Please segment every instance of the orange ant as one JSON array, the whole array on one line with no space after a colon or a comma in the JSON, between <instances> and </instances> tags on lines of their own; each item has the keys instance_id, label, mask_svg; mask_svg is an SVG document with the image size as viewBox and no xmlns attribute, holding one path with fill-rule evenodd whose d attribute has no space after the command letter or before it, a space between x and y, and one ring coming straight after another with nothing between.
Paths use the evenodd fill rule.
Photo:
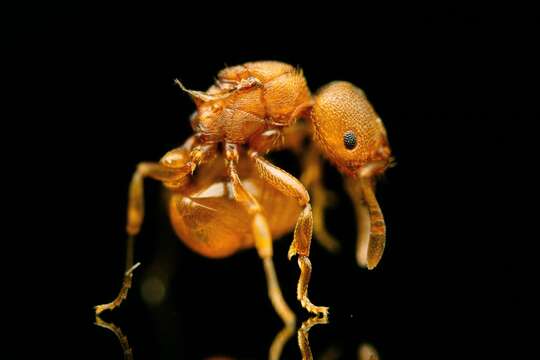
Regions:
<instances>
[{"instance_id":1,"label":"orange ant","mask_svg":"<svg viewBox=\"0 0 540 360\"><path fill-rule=\"evenodd\" d=\"M294 237L288 252L289 260L296 254L300 273L296 297L307 311L326 316L329 308L312 304L307 293L312 267L309 256L313 225L313 217L310 196L301 181L265 159L264 155L283 146L298 146L298 139L312 134L318 150L313 150L311 160L306 160L305 182L318 183L319 151L329 159L341 173L351 179L347 183L362 225L358 239L357 258L360 264L372 269L381 258L385 242L385 224L374 193L374 177L390 166L391 158L384 126L361 90L346 82L333 82L322 88L312 98L302 72L287 64L274 61L257 61L220 70L216 83L205 92L188 90L176 79L177 84L192 97L198 110L190 118L194 134L181 146L166 153L159 162L140 162L130 183L127 217L128 248L127 267L121 292L113 302L95 307L97 314L117 307L126 297L131 284L133 271L139 264L133 265L133 241L143 222L143 180L148 177L160 181L170 190L169 213L173 227L182 241L195 252L211 258L224 258L242 249L255 247L263 262L269 297L276 311L287 325L295 324L295 316L283 298L274 268L272 240L294 229ZM322 223L315 226L315 231L325 233L320 210L315 219ZM295 126L297 118L304 118L311 126Z\"/></svg>"}]
</instances>

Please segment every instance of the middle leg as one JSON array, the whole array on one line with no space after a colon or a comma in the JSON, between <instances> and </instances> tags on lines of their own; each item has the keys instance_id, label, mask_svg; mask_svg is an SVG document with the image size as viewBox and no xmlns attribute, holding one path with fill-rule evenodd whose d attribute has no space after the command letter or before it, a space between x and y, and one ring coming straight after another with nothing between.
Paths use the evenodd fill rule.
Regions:
<instances>
[{"instance_id":1,"label":"middle leg","mask_svg":"<svg viewBox=\"0 0 540 360\"><path fill-rule=\"evenodd\" d=\"M311 201L313 205L314 228L313 229L316 240L326 249L332 253L337 253L340 249L340 244L328 231L325 225L325 209L335 202L335 194L324 187L322 179L323 172L321 159L321 155L314 145L311 145L302 161L302 173L300 177L300 181L310 192L312 196Z\"/></svg>"},{"instance_id":2,"label":"middle leg","mask_svg":"<svg viewBox=\"0 0 540 360\"><path fill-rule=\"evenodd\" d=\"M237 171L236 166L239 157L236 145L230 144L226 144L226 151L225 149L228 176L231 182L233 191L234 198L244 206L251 218L251 225L257 251L263 262L268 288L268 295L276 311L285 323L287 327L293 327L296 321L296 317L290 309L284 299L277 278L272 258L273 252L272 236L266 219L262 213L262 209L257 200L246 190L239 177Z\"/></svg>"}]
</instances>

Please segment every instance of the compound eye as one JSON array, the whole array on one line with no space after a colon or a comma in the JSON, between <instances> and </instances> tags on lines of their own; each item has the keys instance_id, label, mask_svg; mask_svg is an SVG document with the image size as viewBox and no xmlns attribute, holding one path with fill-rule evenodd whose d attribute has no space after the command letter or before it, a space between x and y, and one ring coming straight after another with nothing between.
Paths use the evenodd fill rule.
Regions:
<instances>
[{"instance_id":1,"label":"compound eye","mask_svg":"<svg viewBox=\"0 0 540 360\"><path fill-rule=\"evenodd\" d=\"M344 133L343 138L344 146L349 150L351 150L355 148L357 143L356 136L354 132L350 130Z\"/></svg>"}]
</instances>

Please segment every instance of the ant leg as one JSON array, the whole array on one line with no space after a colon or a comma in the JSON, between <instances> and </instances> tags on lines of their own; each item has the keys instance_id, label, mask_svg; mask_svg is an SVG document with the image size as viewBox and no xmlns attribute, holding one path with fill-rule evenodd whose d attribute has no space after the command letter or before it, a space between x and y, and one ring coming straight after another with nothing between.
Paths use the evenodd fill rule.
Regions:
<instances>
[{"instance_id":1,"label":"ant leg","mask_svg":"<svg viewBox=\"0 0 540 360\"><path fill-rule=\"evenodd\" d=\"M302 359L308 360L312 360L313 358L309 342L309 332L313 326L321 324L328 324L328 318L313 317L304 321L298 330L297 333L298 346L302 355Z\"/></svg>"},{"instance_id":2,"label":"ant leg","mask_svg":"<svg viewBox=\"0 0 540 360\"><path fill-rule=\"evenodd\" d=\"M124 355L124 359L133 359L132 349L129 344L127 336L124 335L119 327L112 323L106 322L96 315L95 321L95 325L109 330L114 333L119 341L123 351Z\"/></svg>"},{"instance_id":3,"label":"ant leg","mask_svg":"<svg viewBox=\"0 0 540 360\"><path fill-rule=\"evenodd\" d=\"M273 360L277 360L281 359L282 350L284 346L294 333L295 327L292 325L289 326L287 325L277 333L270 347L269 351L269 355L268 359Z\"/></svg>"},{"instance_id":4,"label":"ant leg","mask_svg":"<svg viewBox=\"0 0 540 360\"><path fill-rule=\"evenodd\" d=\"M325 189L322 180L322 164L320 158L320 154L313 145L311 146L303 160L303 171L300 180L305 187L310 190L312 197L314 225L313 229L316 240L327 250L332 253L338 252L340 248L339 242L327 231L324 219L324 210L335 202L335 194Z\"/></svg>"},{"instance_id":5,"label":"ant leg","mask_svg":"<svg viewBox=\"0 0 540 360\"><path fill-rule=\"evenodd\" d=\"M138 267L140 263L133 265L133 260L134 238L139 233L144 217L144 203L143 184L144 178L149 177L158 180L171 187L173 187L184 182L187 176L193 172L198 164L202 162L205 156L210 153L210 147L195 147L189 154L189 160L182 165L177 162L173 162L167 161L171 153L186 149L181 148L173 150L166 155L160 163L143 162L139 164L132 178L129 189L127 217L127 224L126 229L128 234L126 264L126 269L122 286L118 295L112 302L96 306L95 311L97 315L106 310L111 310L117 307L126 299L128 291L131 287L133 274L133 270ZM179 158L176 153L175 159ZM190 138L186 143L191 142Z\"/></svg>"},{"instance_id":6,"label":"ant leg","mask_svg":"<svg viewBox=\"0 0 540 360\"><path fill-rule=\"evenodd\" d=\"M275 271L274 264L272 259L273 251L272 239L269 227L266 219L262 213L262 209L256 199L246 190L239 177L237 172L236 165L238 161L238 151L235 144L226 144L226 156L228 176L231 182L233 191L234 198L244 206L248 213L252 218L252 232L255 240L255 244L257 251L263 262L268 288L268 294L274 308L287 327L293 327L296 320L295 316L288 306L283 297Z\"/></svg>"},{"instance_id":7,"label":"ant leg","mask_svg":"<svg viewBox=\"0 0 540 360\"><path fill-rule=\"evenodd\" d=\"M341 247L339 243L328 231L325 224L325 219L324 210L335 202L335 194L325 189L321 182L319 181L312 186L312 201L313 205L314 231L315 239L328 251L332 253L337 253Z\"/></svg>"},{"instance_id":8,"label":"ant leg","mask_svg":"<svg viewBox=\"0 0 540 360\"><path fill-rule=\"evenodd\" d=\"M254 161L257 172L260 177L279 191L286 195L294 197L303 209L297 221L294 232L294 238L288 253L288 258L291 259L293 255L298 255L298 265L301 271L297 289L297 297L304 308L310 312L326 316L328 312L328 308L313 305L309 299L307 294L308 286L312 270L309 254L310 249L313 225L313 220L309 194L300 181L285 171L273 165L260 156L254 151L249 151L250 158Z\"/></svg>"},{"instance_id":9,"label":"ant leg","mask_svg":"<svg viewBox=\"0 0 540 360\"><path fill-rule=\"evenodd\" d=\"M317 241L330 252L335 253L340 249L340 245L330 233L326 230L324 219L324 211L327 206L331 205L332 201L335 197L333 193L325 189L321 181L322 173L322 164L320 160L320 153L316 150L315 146L311 146L303 160L303 171L300 180L306 188L312 190L313 218L314 216L313 230ZM300 156L303 141L309 135L306 125L297 123L291 127L288 127L282 130L274 129L268 130L253 138L250 143L250 149L263 154L272 149L279 148L289 149Z\"/></svg>"}]
</instances>

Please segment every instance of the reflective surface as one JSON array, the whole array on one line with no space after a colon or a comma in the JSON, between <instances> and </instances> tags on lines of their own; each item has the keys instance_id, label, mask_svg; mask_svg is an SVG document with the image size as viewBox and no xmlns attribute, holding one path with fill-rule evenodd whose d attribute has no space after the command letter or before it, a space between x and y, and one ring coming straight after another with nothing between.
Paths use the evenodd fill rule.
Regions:
<instances>
[{"instance_id":1,"label":"reflective surface","mask_svg":"<svg viewBox=\"0 0 540 360\"><path fill-rule=\"evenodd\" d=\"M505 143L504 139L521 139L521 127L508 125L513 121L530 123L534 116L526 116L522 106L508 106L510 96L519 99L532 94L518 86L502 87L499 70L509 67L502 63L495 72L487 67L505 53L522 62L515 52L503 50L498 32L474 21L434 19L421 23L419 32L408 27L417 21L405 18L407 25L394 27L390 37L377 37L392 21L361 27L363 17L351 8L350 19L341 20L345 13L332 18L343 27L334 34L326 34L330 27L303 15L308 22L305 27L276 26L267 28L273 32L259 41L227 37L230 41L207 41L192 32L212 22L198 17L195 27L179 26L190 14L169 23L170 29L143 27L137 17L112 16L110 21L97 21L104 12L88 17L84 33L61 47L70 55L56 65L69 70L68 124L73 124L68 145L60 144L58 155L46 160L62 162L68 151L77 160L69 163L71 171L48 175L63 188L55 194L64 193L71 197L64 207L77 221L55 220L74 227L61 248L76 264L61 271L84 269L85 281L63 281L67 289L75 282L87 291L77 309L84 313L81 350L97 358L122 359L123 351L116 334L95 324L92 306L112 300L118 291L124 269L125 235L124 231L128 183L139 160L154 161L192 134L188 119L194 105L172 83L176 77L192 88L205 88L224 63L233 64L256 59L277 59L301 66L314 89L334 79L345 79L363 88L385 122L397 163L378 184L377 195L387 223L387 245L381 262L373 272L358 268L356 260L356 219L339 175L331 172L325 181L337 194L336 206L328 211L327 226L341 245L341 252L334 256L314 241L311 253L313 269L309 295L330 309L329 323L312 326L308 338L313 357L357 358L360 344L373 345L381 359L408 358L449 358L451 353L470 355L463 349L476 348L485 353L479 338L494 329L517 307L511 300L523 295L511 285L521 281L508 270L521 262L520 243L532 241L501 231L509 220L499 221L502 214L525 211L497 203L503 198L513 199L512 187L497 184L507 169L519 171L527 168L511 167L525 149ZM147 216L135 249L135 261L142 264L135 272L133 287L126 302L115 312L102 314L102 319L121 328L136 359L202 359L220 355L238 359L265 359L282 325L268 301L262 266L254 249L217 262L193 254L173 235L156 183L148 182L145 195ZM301 359L297 330L308 316L296 302L297 265L285 259L291 236L274 244L275 266L286 301L297 315L297 327L283 346L282 359ZM298 175L298 164L287 157L277 164ZM306 36L306 30L323 32L327 36ZM221 19L215 34L225 33ZM515 74L511 78L529 79L528 74ZM491 341L488 348L497 350L500 343ZM492 33L492 47L485 40ZM89 259L82 266L80 256Z\"/></svg>"},{"instance_id":2,"label":"reflective surface","mask_svg":"<svg viewBox=\"0 0 540 360\"><path fill-rule=\"evenodd\" d=\"M275 360L280 359L288 354L283 353L284 348L290 340L294 342L294 336L296 333L296 338L297 346L300 358L305 359L313 359L314 357L311 347L309 338L310 332L315 326L328 324L328 318L318 317L314 316L305 320L297 327L286 326L277 332L273 340L268 349L268 359ZM134 359L133 351L127 336L123 333L121 328L113 323L104 321L100 316L96 316L95 321L95 325L101 328L109 331L117 337L119 349L121 348L123 359L128 360ZM378 353L374 346L368 343L360 343L357 348L356 355L358 360L375 360L379 359ZM344 350L342 345L332 344L320 352L315 358L326 360L342 358ZM204 359L233 359L234 355L230 357L222 354L208 356ZM289 353L292 357L292 350L289 346Z\"/></svg>"},{"instance_id":3,"label":"reflective surface","mask_svg":"<svg viewBox=\"0 0 540 360\"><path fill-rule=\"evenodd\" d=\"M124 357L124 359L129 360L133 359L133 355L132 350L129 344L128 337L123 334L121 328L112 323L102 320L97 314L96 316L95 325L108 330L112 332L117 338L122 350Z\"/></svg>"},{"instance_id":4,"label":"reflective surface","mask_svg":"<svg viewBox=\"0 0 540 360\"><path fill-rule=\"evenodd\" d=\"M312 327L316 325L328 323L328 318L317 317L313 317L306 320L297 328L290 326L286 326L277 333L268 350L268 359L276 360L281 358L284 347L291 338L296 330L298 346L302 359L313 359L313 355L311 349L309 341L309 333ZM133 352L127 337L123 334L121 329L113 323L107 323L97 315L95 324L100 327L111 331L117 338L122 350L124 359L129 360L133 360ZM378 359L378 355L373 346L364 343L359 346L357 352L359 360L374 360ZM320 359L334 359L339 357L341 350L335 347L330 347L320 355ZM213 356L206 359L217 359Z\"/></svg>"},{"instance_id":5,"label":"reflective surface","mask_svg":"<svg viewBox=\"0 0 540 360\"><path fill-rule=\"evenodd\" d=\"M430 275L425 270L433 260L427 256L423 262L408 262L426 254L416 237L418 225L407 221L410 217L396 215L396 211L407 214L393 198L404 198L408 184L393 180L403 170L397 167L390 172L380 186L381 203L386 207L389 230L388 247L379 266L372 272L359 267L356 260L356 219L353 206L342 185L342 177L327 166L327 181L335 192L336 202L326 213L327 228L341 244L341 251L333 255L317 242L313 242L312 257L313 271L310 295L330 307L329 323L312 320L296 301L296 285L298 270L294 260L289 262L286 255L292 236L287 235L274 243L274 262L285 300L297 315L296 328L286 330L268 300L263 268L254 248L219 260L204 258L194 253L178 240L169 223L160 186L149 181L147 195L147 222L137 240L134 259L142 265L134 270L133 285L126 301L114 312L104 312L99 320L94 319L91 306L112 299L120 286L125 258L122 229L111 220L111 227L119 229L96 238L107 250L95 255L100 261L94 263L92 302L88 304L88 326L92 326L91 342L96 356L110 358L132 357L136 359L166 358L204 359L220 356L237 359L298 359L303 358L356 359L373 347L381 359L391 359L403 354L406 348L419 339L425 342L421 350L427 357L437 355L441 340L448 341L432 329L441 328L452 309L429 310L442 296L442 283L429 282ZM291 161L286 153L275 161ZM294 170L294 162L288 166Z\"/></svg>"},{"instance_id":6,"label":"reflective surface","mask_svg":"<svg viewBox=\"0 0 540 360\"><path fill-rule=\"evenodd\" d=\"M397 271L383 260L380 270L368 271L357 266L354 253L354 238L342 244L344 249L339 255L332 255L315 242L313 256L314 272L312 294L330 305L329 322L313 320L298 304L295 297L297 270L294 262L286 259L288 236L275 243L276 270L282 285L285 299L297 315L297 325L292 329L286 329L274 311L267 297L263 270L255 250L249 250L220 261L203 258L193 253L176 239L164 219L156 222L157 235L142 233L135 258L143 264L134 271L133 287L121 307L112 312L104 312L99 319L94 319L91 307L88 307L88 325L92 327L91 343L97 357L118 359L131 356L135 359L165 358L206 359L219 356L235 359L296 359L312 357L316 359L356 359L370 347L376 350L381 359L397 357L416 338L426 339L432 336L431 328L423 327L427 316L421 298L427 293L405 279L413 277L410 270ZM114 293L122 277L122 249L118 245L118 264L99 271L103 275L95 277L96 291L92 297L101 299ZM351 220L338 212L333 214L334 224L330 223L330 229L337 232L338 238L345 235L350 229L338 230L336 215L344 218L343 223ZM429 344L422 350L430 355ZM391 245L388 257L393 257ZM115 324L105 326L104 321Z\"/></svg>"}]
</instances>

